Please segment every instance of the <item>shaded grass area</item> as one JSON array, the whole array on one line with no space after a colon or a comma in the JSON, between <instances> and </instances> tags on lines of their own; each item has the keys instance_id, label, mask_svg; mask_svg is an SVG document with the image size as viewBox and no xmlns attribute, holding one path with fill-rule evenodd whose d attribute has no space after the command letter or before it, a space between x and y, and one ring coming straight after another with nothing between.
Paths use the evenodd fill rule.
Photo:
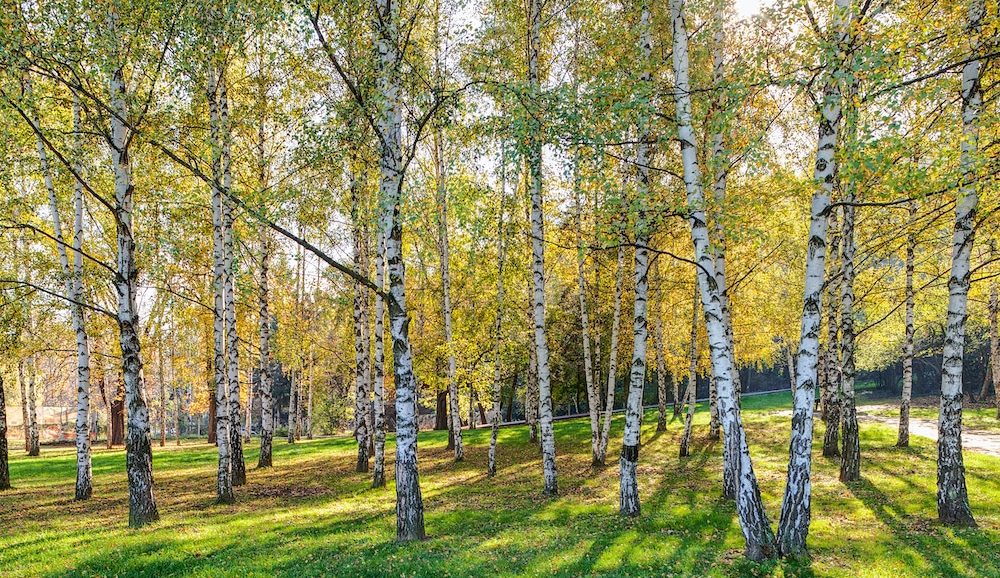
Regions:
<instances>
[{"instance_id":1,"label":"shaded grass area","mask_svg":"<svg viewBox=\"0 0 1000 578\"><path fill-rule=\"evenodd\" d=\"M484 476L489 430L466 431L466 462L455 464L445 448L446 432L424 432L420 438L421 477L429 539L421 543L395 544L394 489L371 490L367 475L354 473L355 444L350 437L275 444L275 468L256 470L256 444L247 449L248 485L237 490L238 504L227 506L214 504L215 450L204 443L154 449L156 492L162 521L141 530L128 530L123 450L95 450L95 497L86 503L73 503L74 462L71 449L45 449L41 458L15 457L10 464L16 489L0 495L0 575L9 576L583 576L1000 576L1000 523L998 458L967 454L970 497L981 528L954 530L939 526L935 520L935 449L930 441L918 437L909 449L894 449L895 431L878 425L862 425L863 481L846 487L837 480L837 464L814 453L813 522L810 538L811 560L757 565L741 560L742 538L732 505L720 498L722 443L707 440L707 413L700 406L692 457L676 457L682 421L672 421L665 433L655 434L655 415L646 414L639 471L643 513L637 520L617 517L618 484L617 463L594 469L590 463L588 422L583 419L556 423L560 497L543 499L540 457L523 427L501 429L497 478ZM786 392L745 399L745 417L765 503L775 522L784 485L788 439L790 395ZM620 442L622 418L614 422L612 456Z\"/></svg>"}]
</instances>

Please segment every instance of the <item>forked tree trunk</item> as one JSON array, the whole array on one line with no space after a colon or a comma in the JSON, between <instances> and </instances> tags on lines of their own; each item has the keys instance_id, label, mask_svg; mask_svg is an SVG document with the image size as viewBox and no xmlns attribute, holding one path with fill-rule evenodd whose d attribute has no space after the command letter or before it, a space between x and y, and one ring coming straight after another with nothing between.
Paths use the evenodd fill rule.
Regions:
<instances>
[{"instance_id":1,"label":"forked tree trunk","mask_svg":"<svg viewBox=\"0 0 1000 578\"><path fill-rule=\"evenodd\" d=\"M113 113L111 117L111 150L114 169L115 211L117 250L117 272L115 284L118 298L118 319L128 424L126 436L126 465L129 493L129 527L140 527L159 518L153 494L152 456L150 438L149 414L142 385L140 347L138 327L139 312L136 306L138 275L135 260L135 242L132 229L133 201L133 185L130 172L128 115L123 70L119 68L112 72L110 107ZM117 24L117 15L112 12L109 19L114 37Z\"/></svg>"},{"instance_id":2,"label":"forked tree trunk","mask_svg":"<svg viewBox=\"0 0 1000 578\"><path fill-rule=\"evenodd\" d=\"M83 305L82 264L82 220L83 216L82 185L77 180L74 189L74 232L72 246L74 253L71 265L64 239L56 192L44 142L39 135L36 140L44 182L47 191L55 241L65 284L66 295L70 301L71 322L75 333L77 350L77 411L75 427L77 475L75 490L75 500L86 500L92 495L92 476L89 428L90 363L89 342L85 326L85 315ZM80 106L78 97L74 96L73 105L74 149L74 169L79 174L81 169L80 130ZM33 122L37 129L41 125L36 114ZM25 86L30 89L30 83Z\"/></svg>"},{"instance_id":3,"label":"forked tree trunk","mask_svg":"<svg viewBox=\"0 0 1000 578\"><path fill-rule=\"evenodd\" d=\"M739 458L739 487L736 499L737 511L746 544L746 557L755 560L769 559L776 554L776 543L762 503L742 423L732 374L734 370L732 356L729 350L719 288L715 279L715 263L711 252L704 208L704 197L695 146L696 141L691 124L691 105L689 75L688 38L683 12L684 0L670 0L673 29L673 59L676 89L674 93L676 105L678 133L681 148L692 238L698 270L698 281L706 323L714 377L718 389L720 414L724 433L740 450L734 454Z\"/></svg>"},{"instance_id":4,"label":"forked tree trunk","mask_svg":"<svg viewBox=\"0 0 1000 578\"><path fill-rule=\"evenodd\" d=\"M612 323L610 339L610 348L604 412L599 451L594 460L594 465L605 465L614 405L617 369L618 346L620 326L625 254L624 246L620 244L617 250L614 301Z\"/></svg>"},{"instance_id":5,"label":"forked tree trunk","mask_svg":"<svg viewBox=\"0 0 1000 578\"><path fill-rule=\"evenodd\" d=\"M969 505L961 443L962 413L962 376L968 291L970 283L970 261L978 201L977 181L979 117L983 102L981 80L982 62L977 58L965 63L962 73L962 107L963 127L961 143L961 163L963 182L958 194L953 242L952 267L948 285L949 297L942 369L942 380L939 423L938 429L937 496L939 521L948 525L973 526L975 522ZM968 12L968 27L970 55L978 55L983 30L982 23L985 13L984 0L970 0Z\"/></svg>"},{"instance_id":6,"label":"forked tree trunk","mask_svg":"<svg viewBox=\"0 0 1000 578\"><path fill-rule=\"evenodd\" d=\"M376 0L375 7L377 12L374 22L378 68L377 89L380 94L377 122L380 140L380 199L382 232L386 240L386 262L389 285L388 313L392 338L396 392L396 489L397 539L401 541L419 540L424 538L423 504L419 482L417 462L416 394L417 385L413 369L412 352L408 332L408 319L405 298L405 275L402 251L402 224L399 213L403 172L399 73L403 58L399 51L399 4L388 0Z\"/></svg>"},{"instance_id":7,"label":"forked tree trunk","mask_svg":"<svg viewBox=\"0 0 1000 578\"><path fill-rule=\"evenodd\" d=\"M213 224L213 364L215 403L215 441L218 453L217 484L217 501L221 503L231 503L235 501L233 490L230 408L226 368L225 317L225 260L223 178L222 126L219 107L219 94L221 90L221 67L214 67L209 72L208 96L210 119L210 141L212 156L212 170L213 180L211 201Z\"/></svg>"}]
</instances>

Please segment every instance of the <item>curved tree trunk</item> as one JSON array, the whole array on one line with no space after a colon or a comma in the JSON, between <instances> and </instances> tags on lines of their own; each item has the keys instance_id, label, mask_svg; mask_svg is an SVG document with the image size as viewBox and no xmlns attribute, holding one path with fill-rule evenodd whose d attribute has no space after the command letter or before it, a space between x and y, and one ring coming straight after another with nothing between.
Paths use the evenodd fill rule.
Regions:
<instances>
[{"instance_id":1,"label":"curved tree trunk","mask_svg":"<svg viewBox=\"0 0 1000 578\"><path fill-rule=\"evenodd\" d=\"M739 487L736 499L738 516L745 540L747 557L754 560L772 558L776 552L776 543L762 503L742 423L732 374L734 370L732 356L729 350L719 288L715 279L715 265L711 251L704 209L704 197L695 146L696 141L691 124L691 105L689 76L688 37L683 12L684 0L671 0L670 5L673 29L673 60L676 86L675 95L678 131L684 168L684 178L690 215L691 234L698 266L698 281L706 323L714 376L719 394L719 407L724 433L739 449Z\"/></svg>"},{"instance_id":2,"label":"curved tree trunk","mask_svg":"<svg viewBox=\"0 0 1000 578\"><path fill-rule=\"evenodd\" d=\"M952 266L948 285L949 297L942 369L942 381L938 432L937 495L939 521L946 524L972 526L975 522L968 501L961 441L962 413L962 376L968 291L970 283L970 263L978 199L976 180L978 159L979 115L984 100L980 80L982 62L976 58L965 64L962 73L962 103L963 131L961 143L961 165L964 185L959 188L953 239ZM970 54L977 55L980 46L985 9L983 0L970 0L968 13Z\"/></svg>"}]
</instances>

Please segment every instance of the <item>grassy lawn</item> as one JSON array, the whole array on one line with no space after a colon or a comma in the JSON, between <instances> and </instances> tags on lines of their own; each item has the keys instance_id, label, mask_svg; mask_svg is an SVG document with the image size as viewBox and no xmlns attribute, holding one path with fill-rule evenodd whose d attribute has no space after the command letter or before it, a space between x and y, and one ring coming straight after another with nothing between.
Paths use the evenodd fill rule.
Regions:
<instances>
[{"instance_id":1,"label":"grassy lawn","mask_svg":"<svg viewBox=\"0 0 1000 578\"><path fill-rule=\"evenodd\" d=\"M997 416L997 407L990 401L973 405L965 404L962 417L963 425L966 429L987 431L1000 432L1000 421ZM910 412L911 418L918 418L937 423L939 415L938 396L917 399ZM893 406L869 410L865 410L870 414L888 417L899 418L899 399L879 399L871 402Z\"/></svg>"},{"instance_id":2,"label":"grassy lawn","mask_svg":"<svg viewBox=\"0 0 1000 578\"><path fill-rule=\"evenodd\" d=\"M878 425L862 425L863 481L846 487L837 480L837 464L814 453L813 517L810 537L811 561L754 565L741 560L742 539L732 506L719 498L722 444L706 440L707 414L699 412L692 457L676 457L682 422L673 421L665 434L655 434L655 417L647 414L639 472L643 512L637 520L617 517L617 464L596 471L589 463L589 425L584 419L556 423L560 497L542 498L540 460L523 427L501 429L497 478L484 477L489 430L467 432L466 462L457 465L449 459L444 432L421 433L421 476L429 539L421 543L395 544L394 489L370 490L367 475L353 473L355 446L351 438L327 438L290 445L276 440L274 469L250 470L235 507L214 505L215 448L201 443L154 450L156 490L162 521L141 530L128 530L123 450L95 450L95 497L86 503L73 503L74 462L71 449L45 449L41 458L27 459L18 452L10 465L17 489L0 495L0 576L462 576L836 576L853 577L1000 576L1000 459L967 453L968 485L980 529L952 530L935 523L935 447L919 437L908 450L894 449L895 431ZM784 482L790 417L781 411L791 404L788 392L746 399L745 416L763 496L772 520L776 523ZM618 417L610 455L620 444L621 421ZM256 464L256 444L247 451L248 467Z\"/></svg>"}]
</instances>

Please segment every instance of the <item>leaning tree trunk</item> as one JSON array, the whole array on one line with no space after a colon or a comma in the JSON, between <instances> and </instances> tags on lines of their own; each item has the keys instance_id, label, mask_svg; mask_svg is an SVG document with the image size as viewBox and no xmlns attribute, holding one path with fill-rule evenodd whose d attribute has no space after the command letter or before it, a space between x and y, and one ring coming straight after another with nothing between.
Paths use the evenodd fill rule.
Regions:
<instances>
[{"instance_id":1,"label":"leaning tree trunk","mask_svg":"<svg viewBox=\"0 0 1000 578\"><path fill-rule=\"evenodd\" d=\"M453 340L449 255L447 208L447 188L442 137L439 130L434 135L434 149L437 195L438 209L438 237L442 291L441 295L444 327L445 346L447 350L447 374L449 409L452 442L455 461L461 461L465 458L462 440L462 425L456 378L456 359Z\"/></svg>"},{"instance_id":2,"label":"leaning tree trunk","mask_svg":"<svg viewBox=\"0 0 1000 578\"><path fill-rule=\"evenodd\" d=\"M617 372L617 363L623 287L625 252L623 244L619 244L617 252L614 301L610 343L608 373L605 404L599 451L594 460L595 465L604 465L606 460L614 403Z\"/></svg>"},{"instance_id":3,"label":"leaning tree trunk","mask_svg":"<svg viewBox=\"0 0 1000 578\"><path fill-rule=\"evenodd\" d=\"M807 246L804 296L797 359L789 358L789 375L795 375L792 424L786 484L778 528L778 542L781 553L786 556L800 555L805 552L811 514L811 467L815 390L818 380L817 376L822 297L824 277L828 220L826 216L835 179L835 151L838 145L838 127L841 115L841 95L838 78L842 62L826 62L829 78L824 87L824 99L820 113L809 236ZM847 40L850 12L850 0L836 0L830 33L832 41L842 50ZM853 227L853 206L845 208L845 236L852 239L846 243L853 246L853 232L847 232L848 211ZM843 320L851 319L850 304L845 296ZM844 329L845 337L850 331L845 320ZM845 261L854 254L845 251Z\"/></svg>"},{"instance_id":4,"label":"leaning tree trunk","mask_svg":"<svg viewBox=\"0 0 1000 578\"><path fill-rule=\"evenodd\" d=\"M401 541L419 540L424 538L423 506L417 466L416 380L414 375L412 352L408 332L408 318L405 300L405 274L402 250L402 222L399 215L403 172L401 137L400 83L399 78L402 56L399 51L399 4L388 0L376 0L375 42L378 59L377 89L380 94L377 124L380 139L380 186L381 228L386 240L386 264L389 281L388 312L392 339L396 390L396 489L397 539Z\"/></svg>"},{"instance_id":5,"label":"leaning tree trunk","mask_svg":"<svg viewBox=\"0 0 1000 578\"><path fill-rule=\"evenodd\" d=\"M692 434L696 395L697 379L697 367L699 354L697 338L698 310L698 287L696 279L692 304L692 317L689 350L689 368L688 381L685 393L685 397L687 404L687 410L685 418L684 428L680 443L679 456L686 457L690 455L689 448Z\"/></svg>"},{"instance_id":6,"label":"leaning tree trunk","mask_svg":"<svg viewBox=\"0 0 1000 578\"><path fill-rule=\"evenodd\" d=\"M535 116L531 122L527 159L528 163L531 204L532 268L533 284L533 325L537 364L539 420L544 479L543 493L547 495L558 494L556 461L548 346L545 329L544 231L542 196L542 151L541 128ZM528 80L531 100L535 102L540 91L539 60L541 37L541 0L529 0Z\"/></svg>"},{"instance_id":7,"label":"leaning tree trunk","mask_svg":"<svg viewBox=\"0 0 1000 578\"><path fill-rule=\"evenodd\" d=\"M937 495L939 521L949 525L975 525L968 499L961 441L962 407L962 376L968 291L970 283L970 258L974 237L974 229L978 200L976 180L978 159L979 115L984 100L980 80L982 62L977 57L964 65L962 75L962 101L963 131L961 143L961 163L963 183L958 194L953 242L952 267L948 285L949 297L942 369L942 383L938 432ZM979 53L985 9L983 0L970 0L968 25L970 53L975 56Z\"/></svg>"},{"instance_id":8,"label":"leaning tree trunk","mask_svg":"<svg viewBox=\"0 0 1000 578\"><path fill-rule=\"evenodd\" d=\"M11 488L8 460L9 454L7 435L8 431L6 412L6 402L3 379L2 375L0 375L0 490L6 490Z\"/></svg>"},{"instance_id":9,"label":"leaning tree trunk","mask_svg":"<svg viewBox=\"0 0 1000 578\"><path fill-rule=\"evenodd\" d=\"M374 458L372 488L380 488L385 486L385 461L384 456L386 435L384 389L385 376L384 369L384 318L385 304L381 294L376 294L375 299L374 352L373 414ZM385 238L380 227L377 232L378 238L376 249L376 284L380 291L384 290L385 262Z\"/></svg>"},{"instance_id":10,"label":"leaning tree trunk","mask_svg":"<svg viewBox=\"0 0 1000 578\"><path fill-rule=\"evenodd\" d=\"M776 553L776 543L762 503L743 427L734 387L732 355L729 349L719 288L715 280L715 265L711 250L704 209L704 197L695 146L696 141L691 124L691 105L689 75L688 38L683 12L684 0L671 0L670 5L673 28L673 60L676 89L674 93L676 105L678 131L684 169L684 178L688 201L692 240L699 273L698 280L706 323L714 376L719 394L719 407L724 433L739 449L739 487L736 499L738 516L745 540L747 557L754 560L770 558Z\"/></svg>"},{"instance_id":11,"label":"leaning tree trunk","mask_svg":"<svg viewBox=\"0 0 1000 578\"><path fill-rule=\"evenodd\" d=\"M641 441L642 403L646 372L648 325L647 321L650 225L647 221L647 207L650 190L649 157L649 124L650 110L640 111L637 129L639 137L636 149L636 212L634 225L635 247L634 254L635 270L635 282L633 316L633 351L626 402L625 421L622 450L620 456L620 514L626 516L638 516L640 512L640 501L638 491L637 468ZM651 18L648 1L641 2L639 47L644 65L639 84L647 90L652 85L651 62L652 45Z\"/></svg>"},{"instance_id":12,"label":"leaning tree trunk","mask_svg":"<svg viewBox=\"0 0 1000 578\"><path fill-rule=\"evenodd\" d=\"M63 236L60 216L55 188L44 142L38 135L37 146L45 186L47 191L55 241L65 282L65 292L70 301L71 321L75 333L77 350L77 412L75 426L77 473L75 492L75 500L86 500L92 495L92 472L89 427L90 360L89 341L85 326L85 317L83 305L82 264L82 242L83 192L81 183L77 180L74 189L74 211L73 260L71 265ZM78 97L74 96L73 105L74 151L74 170L79 174L82 169L82 152L79 145L80 133L80 106ZM37 129L40 125L37 116L32 120Z\"/></svg>"},{"instance_id":13,"label":"leaning tree trunk","mask_svg":"<svg viewBox=\"0 0 1000 578\"><path fill-rule=\"evenodd\" d=\"M258 468L269 467L273 465L273 449L274 411L272 365L270 349L272 321L269 311L269 301L270 297L268 279L271 251L271 240L265 231L263 240L260 264L259 311L260 358L258 381L258 387L260 394L261 414L260 446Z\"/></svg>"},{"instance_id":14,"label":"leaning tree trunk","mask_svg":"<svg viewBox=\"0 0 1000 578\"><path fill-rule=\"evenodd\" d=\"M139 313L136 304L138 276L135 258L135 243L132 226L133 207L133 186L130 169L128 116L123 72L121 67L112 73L110 107L113 113L111 117L111 148L114 170L115 212L117 247L117 273L115 283L118 299L118 320L128 423L126 437L126 464L129 492L129 527L140 527L159 518L153 494L152 456L150 438L149 413L142 384L140 343L138 328ZM110 18L113 28L117 20L113 14Z\"/></svg>"},{"instance_id":15,"label":"leaning tree trunk","mask_svg":"<svg viewBox=\"0 0 1000 578\"><path fill-rule=\"evenodd\" d=\"M221 88L221 69L213 69L209 74L208 96L210 119L210 140L212 155L212 171L213 179L211 200L213 224L213 365L215 405L215 438L218 456L217 481L217 501L221 503L232 503L235 499L233 491L230 409L225 357L225 260L223 180L222 126L220 118L219 95Z\"/></svg>"},{"instance_id":16,"label":"leaning tree trunk","mask_svg":"<svg viewBox=\"0 0 1000 578\"><path fill-rule=\"evenodd\" d=\"M909 423L913 376L914 338L914 310L915 300L913 283L916 237L914 226L917 208L915 202L910 201L908 215L909 215L905 264L905 334L903 347L902 372L903 383L902 388L897 443L897 447L909 447ZM995 351L997 340L997 298L996 285L992 283L990 299L990 321L991 351Z\"/></svg>"}]
</instances>

